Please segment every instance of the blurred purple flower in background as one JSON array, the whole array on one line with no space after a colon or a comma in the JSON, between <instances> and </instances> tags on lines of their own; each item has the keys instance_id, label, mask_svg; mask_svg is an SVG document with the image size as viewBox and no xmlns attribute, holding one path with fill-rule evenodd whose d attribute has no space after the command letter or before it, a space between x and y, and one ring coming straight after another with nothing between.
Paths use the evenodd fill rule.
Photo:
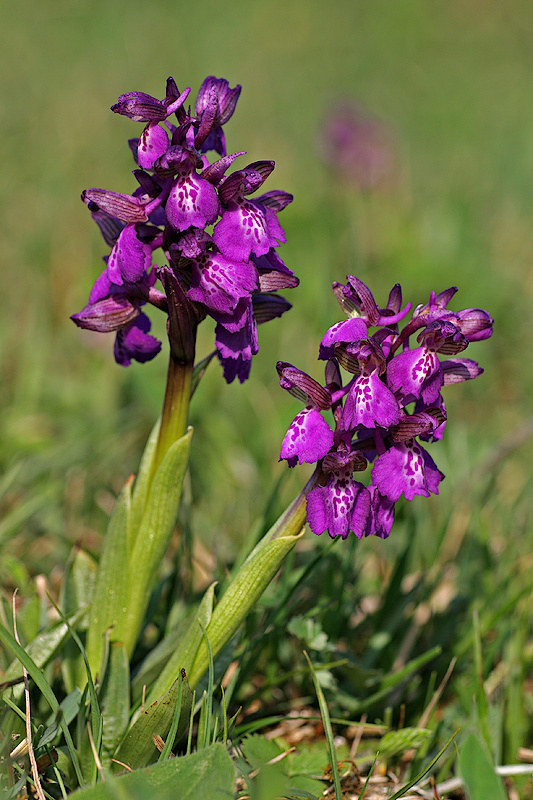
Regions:
<instances>
[{"instance_id":1,"label":"blurred purple flower in background","mask_svg":"<svg viewBox=\"0 0 533 800\"><path fill-rule=\"evenodd\" d=\"M342 179L363 191L373 190L392 177L395 167L395 156L392 132L384 122L373 116L359 105L349 100L337 102L330 110L322 126L319 141L319 151L323 158L338 174Z\"/></svg>"},{"instance_id":2,"label":"blurred purple flower in background","mask_svg":"<svg viewBox=\"0 0 533 800\"><path fill-rule=\"evenodd\" d=\"M389 536L394 518L394 506L403 494L407 500L438 493L439 483L444 477L418 439L428 442L442 438L447 418L441 391L443 387L478 377L483 371L474 360L454 357L471 343L491 337L493 321L485 310L475 308L453 313L446 307L457 290L453 287L439 294L432 293L426 305L418 307L400 332L399 324L411 310L410 302L402 309L401 286L395 284L383 309L378 307L368 287L354 276L347 276L347 285L335 283L332 288L349 319L335 324L325 334L319 347L319 359L327 361L324 386L286 362L277 362L280 385L305 404L305 409L296 415L283 441L280 459L285 459L290 467L304 463L318 463L318 484L307 494L307 518L312 531L319 535L325 531L332 537L346 538L351 530L359 538L365 535ZM373 463L368 487L353 479L354 472L363 471ZM322 418L322 411L333 412L334 429ZM350 375L344 387L340 368ZM439 355L452 356L441 361ZM414 348L409 337L415 336Z\"/></svg>"},{"instance_id":3,"label":"blurred purple flower in background","mask_svg":"<svg viewBox=\"0 0 533 800\"><path fill-rule=\"evenodd\" d=\"M239 153L227 155L223 126L232 116L242 87L230 88L227 80L208 76L200 88L193 111L184 105L191 90L180 93L172 77L167 80L165 97L161 100L139 91L121 95L111 110L146 125L138 138L128 141L139 169L133 170L138 186L130 196L101 189L88 189L81 195L111 249L104 272L97 280L86 307L71 318L80 327L102 332L116 331L115 356L118 363L128 367L132 359L143 362L156 356L162 345L150 333L150 319L139 309L148 303L169 314L169 340L174 355L190 360L192 353L181 353L185 342L194 349L194 338L179 328L196 325L209 314L216 322L216 348L227 382L249 377L252 356L258 351L257 324L282 315L291 305L273 292L298 285L298 279L277 254L276 248L286 240L277 216L292 200L290 193L275 191L251 198L274 170L274 161L259 161L226 175ZM153 264L154 253L160 250L168 267L159 268ZM211 150L220 157L210 162L205 154ZM163 289L155 288L159 279Z\"/></svg>"}]
</instances>

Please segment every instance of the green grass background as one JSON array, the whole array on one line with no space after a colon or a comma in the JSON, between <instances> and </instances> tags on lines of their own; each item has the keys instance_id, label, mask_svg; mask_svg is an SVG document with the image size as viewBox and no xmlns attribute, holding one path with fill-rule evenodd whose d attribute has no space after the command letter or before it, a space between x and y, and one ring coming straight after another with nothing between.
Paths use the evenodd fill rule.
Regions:
<instances>
[{"instance_id":1,"label":"green grass background","mask_svg":"<svg viewBox=\"0 0 533 800\"><path fill-rule=\"evenodd\" d=\"M29 574L45 571L56 577L76 540L97 554L114 495L136 465L145 438L158 413L164 387L166 357L124 370L112 360L112 338L78 331L68 317L84 305L107 250L78 195L92 185L129 193L133 163L126 143L141 127L108 111L121 92L140 90L161 96L167 75L196 92L205 75L213 74L243 85L241 98L226 131L229 150L247 150L249 159L274 158L277 167L266 188L290 190L296 198L281 216L288 240L280 254L301 278L301 286L289 294L294 310L260 330L260 351L247 384L226 386L216 363L211 367L194 400L195 447L189 492L194 506L193 528L208 551L229 562L286 466L277 464L280 442L299 405L277 386L275 360L288 360L321 379L321 367L315 359L320 336L341 315L329 286L350 272L367 282L382 305L392 284L399 281L414 304L426 302L431 289L460 286L453 308L484 306L495 317L494 339L471 346L467 355L478 358L487 371L478 381L449 389L447 438L431 451L447 478L438 497L404 506L389 542L363 541L355 548L358 568L377 563L373 592L409 540L414 550L413 570L440 564L453 572L453 591L466 595L464 609L483 606L517 585L527 593L531 563L531 440L533 256L533 8L529 2L486 0L303 0L223 3L119 0L21 2L4 6L0 59L2 152L0 186L3 213L0 396L0 576L6 589L27 584ZM333 175L316 151L320 127L336 99L355 100L389 124L395 143L398 175L389 187L365 197ZM288 474L280 496L286 501L304 484L305 468ZM200 334L199 356L212 348L212 330ZM328 542L308 535L306 547L322 547ZM525 649L532 636L528 621L521 629Z\"/></svg>"},{"instance_id":2,"label":"green grass background","mask_svg":"<svg viewBox=\"0 0 533 800\"><path fill-rule=\"evenodd\" d=\"M78 196L84 187L99 186L127 192L133 187L128 139L140 127L108 111L121 92L137 89L161 95L167 74L196 91L206 73L243 83L242 97L226 132L230 150L247 149L250 160L273 157L278 165L267 187L293 191L296 201L282 214L288 242L281 253L301 278L301 288L290 293L294 311L261 330L261 349L248 384L225 387L215 364L195 401L197 497L203 533L215 546L221 531L240 537L283 468L276 463L280 439L297 406L277 385L274 364L281 357L320 377L315 351L320 335L341 315L328 285L351 271L370 284L381 303L396 280L414 303L425 302L431 288L461 287L455 307L486 306L495 318L495 338L468 351L486 366L486 374L474 384L458 386L448 393L450 422L444 450L448 479L433 506L450 507L459 475L474 478L476 461L531 415L532 368L530 359L533 233L533 54L529 45L533 16L528 2L497 3L490 0L337 2L162 2L64 2L14 3L5 14L1 63L3 154L0 181L3 212L2 267L4 304L1 325L1 451L6 511L20 514L2 537L23 536L30 562L59 563L70 543L80 537L97 538L109 497L135 465L141 443L158 411L164 383L165 357L123 371L111 359L112 338L79 332L67 318L84 304L106 249ZM394 133L399 175L394 186L365 200L338 182L316 154L319 129L334 100L352 98L386 121ZM524 445L502 469L501 503L524 487L531 449ZM514 540L516 524L507 514L505 535ZM202 337L201 352L208 352L212 331Z\"/></svg>"}]
</instances>

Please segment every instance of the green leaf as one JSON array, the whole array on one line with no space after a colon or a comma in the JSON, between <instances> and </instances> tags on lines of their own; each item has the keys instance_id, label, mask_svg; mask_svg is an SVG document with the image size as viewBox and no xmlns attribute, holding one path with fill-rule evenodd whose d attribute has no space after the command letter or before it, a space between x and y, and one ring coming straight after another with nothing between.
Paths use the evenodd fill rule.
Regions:
<instances>
[{"instance_id":1,"label":"green leaf","mask_svg":"<svg viewBox=\"0 0 533 800\"><path fill-rule=\"evenodd\" d=\"M181 696L181 707L177 736L181 735L187 727L192 700L192 694L189 688L185 673L174 682L169 691L142 711L127 732L115 755L116 759L134 769L138 769L156 760L159 755L153 741L153 736L158 735L164 740L169 732L175 712L176 705ZM180 692L180 681L182 684Z\"/></svg>"},{"instance_id":2,"label":"green leaf","mask_svg":"<svg viewBox=\"0 0 533 800\"><path fill-rule=\"evenodd\" d=\"M24 652L30 657L38 668L44 668L55 656L63 644L69 637L69 629L66 622L60 621L41 633L26 647ZM2 682L8 682L22 677L23 673L20 660L18 658L10 664L3 676ZM22 697L24 690L23 684L21 683L12 688L14 698L16 702ZM69 616L69 623L76 624L84 615L87 609L83 609Z\"/></svg>"},{"instance_id":3,"label":"green leaf","mask_svg":"<svg viewBox=\"0 0 533 800\"><path fill-rule=\"evenodd\" d=\"M121 620L117 630L120 635L114 637L124 642L129 655L133 651L144 616L152 588L153 579L164 555L174 527L180 502L183 480L187 468L192 431L190 427L185 435L173 443L167 452L154 478L149 490L144 514L136 536L133 550L129 558L129 570L131 577L129 584L129 594Z\"/></svg>"},{"instance_id":4,"label":"green leaf","mask_svg":"<svg viewBox=\"0 0 533 800\"><path fill-rule=\"evenodd\" d=\"M150 690L148 697L149 702L164 694L171 686L182 668L189 674L194 658L203 639L202 627L207 630L212 614L215 588L217 582L213 582L208 588L204 594L198 608L187 629L179 641L173 653L169 655L164 668Z\"/></svg>"},{"instance_id":5,"label":"green leaf","mask_svg":"<svg viewBox=\"0 0 533 800\"><path fill-rule=\"evenodd\" d=\"M271 540L263 540L254 550L229 585L214 611L206 631L214 657L230 639L253 606L274 577L286 556L292 549L304 533L299 533L296 535L284 536ZM189 677L191 687L194 687L204 674L208 666L208 653L206 643L201 641Z\"/></svg>"},{"instance_id":6,"label":"green leaf","mask_svg":"<svg viewBox=\"0 0 533 800\"><path fill-rule=\"evenodd\" d=\"M154 800L195 800L206 797L231 800L233 793L234 776L235 772L233 764L223 744L217 743L197 753L161 762L148 768L109 779L104 783L74 793L71 797L75 800Z\"/></svg>"},{"instance_id":7,"label":"green leaf","mask_svg":"<svg viewBox=\"0 0 533 800\"><path fill-rule=\"evenodd\" d=\"M131 503L131 489L132 479L128 479L118 497L108 527L103 551L99 565L93 599L90 610L87 643L87 657L94 677L99 673L104 649L104 637L111 627L111 640L121 640L120 627L127 608L130 585L130 578L128 566L128 521Z\"/></svg>"},{"instance_id":8,"label":"green leaf","mask_svg":"<svg viewBox=\"0 0 533 800\"><path fill-rule=\"evenodd\" d=\"M130 544L130 552L132 551L137 532L145 510L146 501L156 453L156 448L159 435L161 420L159 419L154 426L147 441L135 480L131 503L130 520L130 527L129 531L131 539Z\"/></svg>"},{"instance_id":9,"label":"green leaf","mask_svg":"<svg viewBox=\"0 0 533 800\"><path fill-rule=\"evenodd\" d=\"M130 698L129 662L124 645L119 642L111 642L109 656L99 699L102 718L102 730L103 764L108 761L118 746L128 726L129 720Z\"/></svg>"},{"instance_id":10,"label":"green leaf","mask_svg":"<svg viewBox=\"0 0 533 800\"><path fill-rule=\"evenodd\" d=\"M190 395L191 399L196 390L208 367L213 358L216 354L217 350L213 350L211 353L195 365L194 367L191 384Z\"/></svg>"},{"instance_id":11,"label":"green leaf","mask_svg":"<svg viewBox=\"0 0 533 800\"><path fill-rule=\"evenodd\" d=\"M282 751L281 747L276 741L267 739L264 735L259 735L255 734L246 736L241 743L241 748L246 758L253 770L259 769L269 761L278 756Z\"/></svg>"},{"instance_id":12,"label":"green leaf","mask_svg":"<svg viewBox=\"0 0 533 800\"><path fill-rule=\"evenodd\" d=\"M459 769L465 785L467 797L471 800L505 800L506 796L500 779L496 773L485 748L476 734L472 733L465 738L459 751Z\"/></svg>"}]
</instances>

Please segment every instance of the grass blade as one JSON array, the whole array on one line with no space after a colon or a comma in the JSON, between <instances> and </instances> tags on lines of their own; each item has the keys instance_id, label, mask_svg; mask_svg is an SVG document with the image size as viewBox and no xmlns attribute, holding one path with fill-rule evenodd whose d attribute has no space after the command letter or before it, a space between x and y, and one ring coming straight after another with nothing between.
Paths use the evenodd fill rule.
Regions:
<instances>
[{"instance_id":1,"label":"grass blade","mask_svg":"<svg viewBox=\"0 0 533 800\"><path fill-rule=\"evenodd\" d=\"M74 769L80 785L84 783L82 774L76 750L69 730L65 720L61 715L60 706L54 693L42 672L32 659L16 641L14 638L4 626L0 625L0 641L21 663L26 669L54 713L59 713L59 723L64 736Z\"/></svg>"},{"instance_id":2,"label":"grass blade","mask_svg":"<svg viewBox=\"0 0 533 800\"><path fill-rule=\"evenodd\" d=\"M336 754L330 717L326 701L315 671L308 654L304 651L304 655L308 663L318 701L327 742L330 761L332 772L333 783L335 790L335 796L336 800L342 800L342 794Z\"/></svg>"}]
</instances>

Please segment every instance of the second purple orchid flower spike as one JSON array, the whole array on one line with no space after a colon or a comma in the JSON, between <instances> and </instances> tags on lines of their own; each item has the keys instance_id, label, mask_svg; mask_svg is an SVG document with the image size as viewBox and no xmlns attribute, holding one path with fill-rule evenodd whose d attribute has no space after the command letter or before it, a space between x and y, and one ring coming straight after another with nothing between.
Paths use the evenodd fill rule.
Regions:
<instances>
[{"instance_id":1,"label":"second purple orchid flower spike","mask_svg":"<svg viewBox=\"0 0 533 800\"><path fill-rule=\"evenodd\" d=\"M305 409L296 415L283 441L280 457L292 467L299 463L317 463L318 483L307 495L307 519L313 533L346 538L351 531L359 538L372 534L386 539L393 525L395 504L403 494L407 500L437 492L443 475L419 440L427 442L442 438L447 418L442 392L445 386L478 377L483 371L475 361L457 356L472 342L491 337L493 321L485 310L473 308L453 313L447 306L457 289L452 288L438 294L432 293L428 304L417 308L401 331L399 326L411 309L410 302L402 309L400 285L393 287L386 306L379 309L367 286L353 276L347 276L347 285L334 284L333 289L348 319L335 324L325 334L319 347L319 358L327 360L325 386L288 363L281 362L277 365L281 386L305 404ZM370 465L371 475L366 485L354 479L354 472L364 472ZM334 428L322 416L324 411L332 411ZM343 386L341 367L349 376ZM416 333L416 345L412 346L411 339Z\"/></svg>"}]
</instances>

